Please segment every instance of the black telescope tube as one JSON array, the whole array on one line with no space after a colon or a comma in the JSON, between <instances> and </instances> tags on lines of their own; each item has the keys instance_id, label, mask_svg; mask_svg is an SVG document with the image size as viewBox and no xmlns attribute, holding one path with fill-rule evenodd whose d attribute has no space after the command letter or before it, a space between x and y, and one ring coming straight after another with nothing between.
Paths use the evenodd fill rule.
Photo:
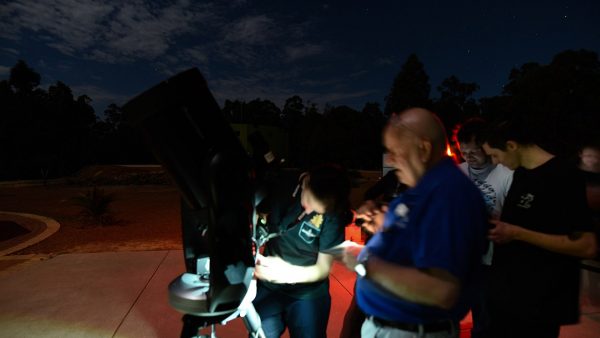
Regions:
<instances>
[{"instance_id":1,"label":"black telescope tube","mask_svg":"<svg viewBox=\"0 0 600 338\"><path fill-rule=\"evenodd\" d=\"M224 274L225 267L241 262L253 268L251 232L251 220L253 204L253 185L251 161L218 106L200 72L194 68L176 75L139 95L123 106L124 121L140 130L157 159L169 174L182 195L182 232L186 271L196 273L196 258L210 256L210 275L211 289L216 292L228 283Z\"/></svg>"}]
</instances>

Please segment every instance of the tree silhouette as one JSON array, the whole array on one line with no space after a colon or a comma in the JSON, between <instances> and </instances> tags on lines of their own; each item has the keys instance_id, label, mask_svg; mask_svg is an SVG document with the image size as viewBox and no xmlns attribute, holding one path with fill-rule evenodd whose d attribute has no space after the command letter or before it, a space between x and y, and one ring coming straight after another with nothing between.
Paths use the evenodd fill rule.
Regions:
<instances>
[{"instance_id":1,"label":"tree silhouette","mask_svg":"<svg viewBox=\"0 0 600 338\"><path fill-rule=\"evenodd\" d=\"M17 92L30 92L40 84L41 76L37 73L31 68L22 60L18 60L17 64L11 68L9 80L9 84L13 86Z\"/></svg>"},{"instance_id":2,"label":"tree silhouette","mask_svg":"<svg viewBox=\"0 0 600 338\"><path fill-rule=\"evenodd\" d=\"M362 110L362 119L359 133L363 135L363 141L365 145L364 166L365 169L380 169L382 165L382 155L384 150L381 143L381 133L386 121L382 111L381 111L379 103L367 102Z\"/></svg>"},{"instance_id":3,"label":"tree silhouette","mask_svg":"<svg viewBox=\"0 0 600 338\"><path fill-rule=\"evenodd\" d=\"M262 100L257 98L244 106L246 122L247 123L262 125L271 125L276 126L280 124L280 120L281 110L272 102L268 100Z\"/></svg>"},{"instance_id":4,"label":"tree silhouette","mask_svg":"<svg viewBox=\"0 0 600 338\"><path fill-rule=\"evenodd\" d=\"M113 103L105 109L104 114L105 118L104 120L107 125L108 130L115 132L121 128L122 118L122 112L119 106Z\"/></svg>"},{"instance_id":5,"label":"tree silhouette","mask_svg":"<svg viewBox=\"0 0 600 338\"><path fill-rule=\"evenodd\" d=\"M480 88L476 83L469 83L461 82L456 76L452 75L441 82L443 83L436 88L440 93L440 98L434 102L434 110L439 116L448 131L451 131L456 124L478 114L479 110L477 103L471 96Z\"/></svg>"},{"instance_id":6,"label":"tree silhouette","mask_svg":"<svg viewBox=\"0 0 600 338\"><path fill-rule=\"evenodd\" d=\"M545 147L558 154L573 154L578 146L590 139L597 138L600 121L600 62L596 53L588 50L581 50L577 51L567 50L556 55L550 64L542 65L535 63L527 63L518 68L511 71L508 82L504 90L505 95L502 99L488 100L482 105L485 115L496 119L509 117L518 114L532 126L530 130Z\"/></svg>"},{"instance_id":7,"label":"tree silhouette","mask_svg":"<svg viewBox=\"0 0 600 338\"><path fill-rule=\"evenodd\" d=\"M42 77L20 59L10 71L10 79L0 84L0 95L2 102L0 137L3 141L1 146L4 157L0 166L0 175L3 179L24 178L45 178L61 176L72 173L89 161L91 129L96 120L93 108L89 104L90 98L84 95L74 99L71 89L60 81L49 87L47 91L37 88Z\"/></svg>"},{"instance_id":8,"label":"tree silhouette","mask_svg":"<svg viewBox=\"0 0 600 338\"><path fill-rule=\"evenodd\" d=\"M226 119L231 123L242 123L243 117L243 105L246 103L239 100L232 101L230 100L225 100L224 105L222 109L222 112Z\"/></svg>"},{"instance_id":9,"label":"tree silhouette","mask_svg":"<svg viewBox=\"0 0 600 338\"><path fill-rule=\"evenodd\" d=\"M228 122L280 126L289 134L287 165L303 167L326 161L337 161L351 168L376 169L381 167L381 130L387 115L414 106L430 107L439 114L449 131L457 122L478 114L489 120L502 119L516 115L524 118L532 125L531 132L540 134L542 145L559 154L574 154L577 147L583 143L598 142L598 127L600 123L600 62L596 53L588 50L568 50L557 54L548 65L530 62L511 70L501 95L474 100L472 96L479 88L477 84L461 82L456 76L449 76L437 88L441 96L433 103L429 98L429 79L422 64L414 54L410 55L395 78L385 102L384 115L377 103L367 102L360 112L345 106L327 105L320 111L316 104L303 100L298 94L288 98L281 110L271 101L258 98L249 102L226 100L222 111ZM20 59L11 69L8 79L0 81L0 179L50 178L71 175L84 165L95 163L145 163L154 162L137 131L123 122L120 107L114 104L108 106L102 119L97 118L91 105L92 98L85 95L75 97L67 84L58 81L46 90L39 88L41 76Z\"/></svg>"},{"instance_id":10,"label":"tree silhouette","mask_svg":"<svg viewBox=\"0 0 600 338\"><path fill-rule=\"evenodd\" d=\"M281 122L288 134L288 146L289 144L288 164L292 166L303 167L307 167L308 147L307 134L311 128L309 124L314 120L315 113L313 111L309 116L305 115L305 106L303 100L300 96L296 95L286 99L281 115Z\"/></svg>"},{"instance_id":11,"label":"tree silhouette","mask_svg":"<svg viewBox=\"0 0 600 338\"><path fill-rule=\"evenodd\" d=\"M104 112L104 120L95 123L92 131L94 135L93 139L94 143L94 163L119 164L141 164L156 163L156 159L152 155L145 142L142 135L138 129L131 126L123 120L121 107L113 103L108 106Z\"/></svg>"},{"instance_id":12,"label":"tree silhouette","mask_svg":"<svg viewBox=\"0 0 600 338\"><path fill-rule=\"evenodd\" d=\"M295 120L299 118L303 115L305 110L305 106L301 97L296 95L287 99L284 105L282 112L282 119L287 126L290 123L294 123Z\"/></svg>"},{"instance_id":13,"label":"tree silhouette","mask_svg":"<svg viewBox=\"0 0 600 338\"><path fill-rule=\"evenodd\" d=\"M424 107L430 107L429 95L430 91L429 78L425 71L424 66L415 54L411 54L403 65L400 71L396 76L389 94L385 99L385 111L386 116L394 112L400 112L408 108L417 106Z\"/></svg>"}]
</instances>

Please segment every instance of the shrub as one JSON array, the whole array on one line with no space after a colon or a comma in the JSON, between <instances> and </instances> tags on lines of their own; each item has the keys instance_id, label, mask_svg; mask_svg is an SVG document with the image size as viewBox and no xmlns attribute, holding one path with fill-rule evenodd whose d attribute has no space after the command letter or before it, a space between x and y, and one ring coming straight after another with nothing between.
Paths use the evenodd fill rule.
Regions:
<instances>
[{"instance_id":1,"label":"shrub","mask_svg":"<svg viewBox=\"0 0 600 338\"><path fill-rule=\"evenodd\" d=\"M110 213L110 206L115 199L115 194L107 193L103 190L93 186L93 188L73 198L73 203L81 208L82 215L93 220L102 225L106 225L112 223L113 219Z\"/></svg>"}]
</instances>

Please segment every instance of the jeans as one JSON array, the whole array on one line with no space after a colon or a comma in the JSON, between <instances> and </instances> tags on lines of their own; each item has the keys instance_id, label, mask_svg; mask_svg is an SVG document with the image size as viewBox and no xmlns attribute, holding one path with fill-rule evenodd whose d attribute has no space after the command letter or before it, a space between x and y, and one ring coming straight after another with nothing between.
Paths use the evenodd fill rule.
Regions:
<instances>
[{"instance_id":1,"label":"jeans","mask_svg":"<svg viewBox=\"0 0 600 338\"><path fill-rule=\"evenodd\" d=\"M348 309L345 315L342 329L340 334L340 338L361 338L361 327L365 320L366 316L358 306L356 302L356 292L352 299Z\"/></svg>"},{"instance_id":2,"label":"jeans","mask_svg":"<svg viewBox=\"0 0 600 338\"><path fill-rule=\"evenodd\" d=\"M475 298L471 308L472 314L473 327L471 331L471 338L485 338L486 336L489 325L489 315L488 313L486 296L488 291L487 286L488 280L487 280L489 272L488 271L490 267L485 265L481 267L481 282L475 290Z\"/></svg>"},{"instance_id":3,"label":"jeans","mask_svg":"<svg viewBox=\"0 0 600 338\"><path fill-rule=\"evenodd\" d=\"M261 319L263 330L267 338L279 338L283 333L287 326L291 338L326 338L326 333L331 303L331 299L329 293L328 295L312 299L299 299L259 286L256 297L253 303Z\"/></svg>"},{"instance_id":4,"label":"jeans","mask_svg":"<svg viewBox=\"0 0 600 338\"><path fill-rule=\"evenodd\" d=\"M459 334L458 327L454 327L450 332L446 331L428 332L416 332L401 330L396 328L384 326L380 326L370 318L367 318L363 324L361 331L361 338L458 338Z\"/></svg>"}]
</instances>

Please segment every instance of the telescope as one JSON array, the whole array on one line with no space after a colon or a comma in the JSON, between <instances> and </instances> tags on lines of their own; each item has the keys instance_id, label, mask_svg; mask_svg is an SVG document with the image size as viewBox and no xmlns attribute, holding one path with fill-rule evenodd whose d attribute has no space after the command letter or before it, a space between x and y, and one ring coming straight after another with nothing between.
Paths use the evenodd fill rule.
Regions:
<instances>
[{"instance_id":1,"label":"telescope","mask_svg":"<svg viewBox=\"0 0 600 338\"><path fill-rule=\"evenodd\" d=\"M130 100L122 108L124 121L140 131L156 158L172 179L181 195L181 219L183 250L186 271L171 282L168 288L170 305L183 314L183 325L181 337L197 337L200 329L211 326L211 337L216 337L214 327L241 316L251 337L264 337L259 317L252 304L256 291L256 282L253 277L256 258L253 252L257 222L255 208L259 201L252 162L224 117L199 70L193 68L178 74L160 83Z\"/></svg>"}]
</instances>

